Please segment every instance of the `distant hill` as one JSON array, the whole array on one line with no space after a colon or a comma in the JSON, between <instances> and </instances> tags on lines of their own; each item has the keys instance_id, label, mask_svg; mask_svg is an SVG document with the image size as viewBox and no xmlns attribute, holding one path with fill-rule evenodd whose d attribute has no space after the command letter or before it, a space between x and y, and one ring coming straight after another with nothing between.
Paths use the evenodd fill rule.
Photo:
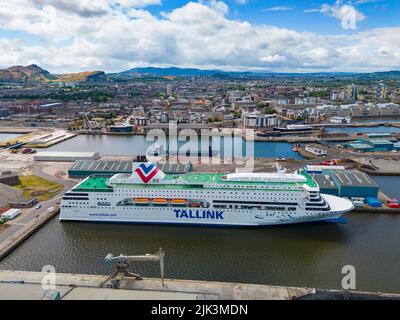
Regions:
<instances>
[{"instance_id":1,"label":"distant hill","mask_svg":"<svg viewBox=\"0 0 400 320\"><path fill-rule=\"evenodd\" d=\"M400 71L375 72L371 73L331 72L297 73L278 73L266 71L259 71L255 72L249 71L237 72L233 72L217 70L205 70L193 68L187 68L171 67L165 68L149 67L135 68L118 73L106 74L102 71L91 71L69 74L54 75L34 64L29 66L16 66L5 69L0 69L0 82L97 82L113 80L116 81L129 81L132 77L145 75L146 76L165 77L202 76L211 77L218 79L256 77L260 77L303 78L351 78L371 80L390 79L400 79Z\"/></svg>"},{"instance_id":2,"label":"distant hill","mask_svg":"<svg viewBox=\"0 0 400 320\"><path fill-rule=\"evenodd\" d=\"M147 67L142 68L135 68L119 73L120 75L139 74L157 75L162 76L210 76L219 73L225 73L218 70L204 70L192 68L183 68L173 67L165 68Z\"/></svg>"},{"instance_id":3,"label":"distant hill","mask_svg":"<svg viewBox=\"0 0 400 320\"><path fill-rule=\"evenodd\" d=\"M255 77L268 77L276 75L276 76L291 77L303 77L310 76L315 77L330 76L334 76L355 75L358 73L342 73L338 72L332 73L328 72L308 73L280 73L265 71L259 71L255 72L249 71L238 71L206 70L199 69L193 68L186 68L170 67L166 68L146 67L136 68L110 75L119 78L117 77L140 75L167 76L210 76L218 78L237 77L248 77L246 76Z\"/></svg>"},{"instance_id":4,"label":"distant hill","mask_svg":"<svg viewBox=\"0 0 400 320\"><path fill-rule=\"evenodd\" d=\"M79 82L102 81L107 80L106 74L102 71L90 71L73 74L58 75L54 75L36 65L32 65L28 66L14 66L7 69L0 69L0 81L5 82Z\"/></svg>"},{"instance_id":5,"label":"distant hill","mask_svg":"<svg viewBox=\"0 0 400 320\"><path fill-rule=\"evenodd\" d=\"M388 78L399 78L400 76L400 71L388 71L384 72L377 72L371 73L372 76Z\"/></svg>"},{"instance_id":6,"label":"distant hill","mask_svg":"<svg viewBox=\"0 0 400 320\"><path fill-rule=\"evenodd\" d=\"M83 82L98 81L102 81L107 80L107 78L106 74L102 71L86 71L88 72L84 72L73 74L67 74L58 76L57 81L64 82Z\"/></svg>"},{"instance_id":7,"label":"distant hill","mask_svg":"<svg viewBox=\"0 0 400 320\"><path fill-rule=\"evenodd\" d=\"M57 79L47 71L33 64L29 66L14 66L7 69L0 69L0 81L21 82L36 82L53 80Z\"/></svg>"},{"instance_id":8,"label":"distant hill","mask_svg":"<svg viewBox=\"0 0 400 320\"><path fill-rule=\"evenodd\" d=\"M327 78L344 77L369 78L375 79L400 78L400 71L375 72L369 73L345 72L323 72L301 73L285 73L265 71L237 71L205 70L193 68L188 68L170 67L166 68L146 67L136 68L114 74L110 74L111 77L115 79L128 78L137 75L164 76L210 76L215 78L244 77L285 77L289 78L296 77L305 77L303 78L316 77Z\"/></svg>"}]
</instances>

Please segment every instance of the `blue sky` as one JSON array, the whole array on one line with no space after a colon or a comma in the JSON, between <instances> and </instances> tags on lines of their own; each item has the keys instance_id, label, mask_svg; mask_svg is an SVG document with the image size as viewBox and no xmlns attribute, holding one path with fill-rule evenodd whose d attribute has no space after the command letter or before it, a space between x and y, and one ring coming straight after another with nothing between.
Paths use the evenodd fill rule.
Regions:
<instances>
[{"instance_id":1,"label":"blue sky","mask_svg":"<svg viewBox=\"0 0 400 320\"><path fill-rule=\"evenodd\" d=\"M225 1L230 7L228 15L231 19L237 19L249 21L256 25L266 24L301 31L305 31L316 32L322 34L333 34L342 33L343 29L335 18L325 16L319 13L306 13L305 11L311 9L318 9L324 4L332 4L336 1L322 0L313 0L309 1L299 0L248 0L246 4L240 4L234 0ZM367 18L359 24L357 28L359 31L383 27L399 26L400 22L400 0L365 0L363 1L343 1L343 3L351 3L355 8L363 13ZM189 1L184 0L166 0L162 6L156 5L149 7L150 11L157 15L161 11L169 11L182 6Z\"/></svg>"},{"instance_id":2,"label":"blue sky","mask_svg":"<svg viewBox=\"0 0 400 320\"><path fill-rule=\"evenodd\" d=\"M208 68L227 70L253 70L293 72L338 71L358 71L363 72L400 69L400 0L313 0L309 1L291 0L69 0L10 0L0 2L0 67L7 67L11 65L36 63L53 72L72 72L97 69L113 72L139 66L170 66Z\"/></svg>"}]
</instances>

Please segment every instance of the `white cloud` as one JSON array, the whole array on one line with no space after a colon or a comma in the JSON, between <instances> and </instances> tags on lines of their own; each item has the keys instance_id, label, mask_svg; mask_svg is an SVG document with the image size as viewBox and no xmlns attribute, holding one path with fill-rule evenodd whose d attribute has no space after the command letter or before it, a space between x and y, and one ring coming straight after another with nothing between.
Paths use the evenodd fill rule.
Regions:
<instances>
[{"instance_id":1,"label":"white cloud","mask_svg":"<svg viewBox=\"0 0 400 320\"><path fill-rule=\"evenodd\" d=\"M240 5L245 5L249 3L251 1L249 0L235 0L235 4L236 3Z\"/></svg>"},{"instance_id":2,"label":"white cloud","mask_svg":"<svg viewBox=\"0 0 400 320\"><path fill-rule=\"evenodd\" d=\"M159 0L112 0L113 3L117 3L124 7L144 8L145 7L152 5L161 5L163 1Z\"/></svg>"},{"instance_id":3,"label":"white cloud","mask_svg":"<svg viewBox=\"0 0 400 320\"><path fill-rule=\"evenodd\" d=\"M0 2L0 28L17 30L23 33L39 36L43 40L38 44L27 44L17 38L13 41L0 38L0 65L4 67L12 65L36 63L55 73L70 72L92 69L110 71L120 71L137 66L167 66L174 65L186 67L213 68L229 70L313 71L363 71L393 69L400 69L400 28L388 28L337 36L324 36L308 32L301 32L269 26L255 26L247 22L228 19L227 12L228 8L223 1L191 2L159 17L142 8L112 8L103 0L80 2L81 6L72 10L61 0L53 0L51 5L45 0L15 0L7 3Z\"/></svg>"},{"instance_id":4,"label":"white cloud","mask_svg":"<svg viewBox=\"0 0 400 320\"><path fill-rule=\"evenodd\" d=\"M264 12L273 11L291 11L295 9L295 6L291 6L287 5L288 6L277 6L264 9L263 10Z\"/></svg>"}]
</instances>

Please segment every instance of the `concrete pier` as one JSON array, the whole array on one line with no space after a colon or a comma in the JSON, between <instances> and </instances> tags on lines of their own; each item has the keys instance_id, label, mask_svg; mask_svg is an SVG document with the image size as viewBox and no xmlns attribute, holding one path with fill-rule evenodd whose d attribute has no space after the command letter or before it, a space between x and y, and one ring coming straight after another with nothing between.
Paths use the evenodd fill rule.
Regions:
<instances>
[{"instance_id":1,"label":"concrete pier","mask_svg":"<svg viewBox=\"0 0 400 320\"><path fill-rule=\"evenodd\" d=\"M400 295L392 294L342 291L338 290L322 290L310 288L289 287L251 284L229 283L205 281L182 280L168 279L162 287L160 279L148 278L141 280L135 280L131 278L122 278L118 290L110 287L110 277L103 275L92 275L60 274L56 273L55 278L55 286L51 291L59 293L60 300L283 300L352 299L400 299ZM0 271L0 300L12 300L16 299L29 300L42 300L47 294L47 288L42 288L42 282L47 273L19 271Z\"/></svg>"}]
</instances>

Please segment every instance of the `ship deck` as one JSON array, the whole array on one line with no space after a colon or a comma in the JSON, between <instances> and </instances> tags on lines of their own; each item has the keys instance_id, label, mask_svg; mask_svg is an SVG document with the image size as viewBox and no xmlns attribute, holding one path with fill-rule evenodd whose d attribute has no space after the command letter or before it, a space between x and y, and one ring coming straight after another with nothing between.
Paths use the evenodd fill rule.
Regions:
<instances>
[{"instance_id":1,"label":"ship deck","mask_svg":"<svg viewBox=\"0 0 400 320\"><path fill-rule=\"evenodd\" d=\"M137 184L123 185L126 187L157 188L182 189L190 188L198 185L200 186L206 184L219 184L223 185L256 186L265 185L265 182L243 181L228 181L224 179L225 174L201 173L189 173L191 174L179 175L166 175L164 183L152 184ZM73 190L82 192L89 191L112 192L113 188L108 185L109 178L97 176L90 176ZM317 184L311 176L305 173L300 174L307 178L306 183L294 182L268 182L268 185L275 187L282 187L283 190L286 187L299 187L305 184L312 188L317 187Z\"/></svg>"},{"instance_id":2,"label":"ship deck","mask_svg":"<svg viewBox=\"0 0 400 320\"><path fill-rule=\"evenodd\" d=\"M83 191L81 192L90 191L110 192L114 189L108 185L108 178L104 177L94 176L90 176L90 177L86 179L80 184L76 187L75 186L74 191Z\"/></svg>"}]
</instances>

